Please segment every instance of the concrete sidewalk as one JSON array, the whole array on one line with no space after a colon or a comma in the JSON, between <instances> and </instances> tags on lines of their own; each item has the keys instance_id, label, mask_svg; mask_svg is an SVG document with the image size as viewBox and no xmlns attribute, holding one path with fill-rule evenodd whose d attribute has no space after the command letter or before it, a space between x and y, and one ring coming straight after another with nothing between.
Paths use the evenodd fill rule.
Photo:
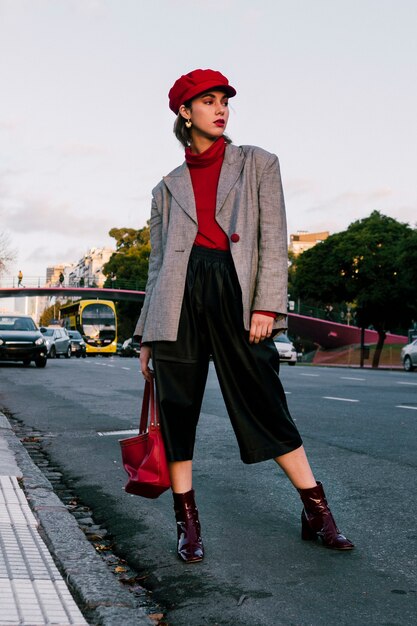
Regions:
<instances>
[{"instance_id":1,"label":"concrete sidewalk","mask_svg":"<svg viewBox=\"0 0 417 626\"><path fill-rule=\"evenodd\" d=\"M23 446L13 432L7 418L0 411L0 626L24 625L29 626L57 625L62 626L119 626L148 626L153 623L129 592L123 588L97 554L80 529L76 521L53 491L52 485L43 475L30 458Z\"/></svg>"}]
</instances>

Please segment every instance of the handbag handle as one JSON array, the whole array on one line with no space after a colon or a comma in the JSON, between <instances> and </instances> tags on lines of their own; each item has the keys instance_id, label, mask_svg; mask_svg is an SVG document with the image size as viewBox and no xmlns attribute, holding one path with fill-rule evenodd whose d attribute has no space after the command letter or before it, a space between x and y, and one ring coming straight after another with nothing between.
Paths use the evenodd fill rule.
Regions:
<instances>
[{"instance_id":1,"label":"handbag handle","mask_svg":"<svg viewBox=\"0 0 417 626\"><path fill-rule=\"evenodd\" d=\"M146 380L144 390L141 413L139 427L139 434L146 433L151 425L157 426L159 422L159 414L155 399L155 386L154 377L152 374L152 383ZM150 406L150 422L149 419L149 404Z\"/></svg>"}]
</instances>

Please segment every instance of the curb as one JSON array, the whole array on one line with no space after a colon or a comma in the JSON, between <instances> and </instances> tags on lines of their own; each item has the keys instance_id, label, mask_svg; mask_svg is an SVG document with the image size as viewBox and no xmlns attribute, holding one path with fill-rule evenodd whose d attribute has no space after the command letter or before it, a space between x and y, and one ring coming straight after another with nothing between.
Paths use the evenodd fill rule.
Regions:
<instances>
[{"instance_id":1,"label":"curb","mask_svg":"<svg viewBox=\"0 0 417 626\"><path fill-rule=\"evenodd\" d=\"M50 482L32 460L22 444L13 431L6 417L0 411L0 434L5 438L10 449L14 454L16 462L22 474L18 479L23 484L27 499L35 516L40 524L39 531L64 578L84 612L91 626L112 626L123 623L124 626L149 626L155 623L147 615L143 608L138 605L130 592L121 586L80 529L75 519L55 493Z\"/></svg>"}]
</instances>

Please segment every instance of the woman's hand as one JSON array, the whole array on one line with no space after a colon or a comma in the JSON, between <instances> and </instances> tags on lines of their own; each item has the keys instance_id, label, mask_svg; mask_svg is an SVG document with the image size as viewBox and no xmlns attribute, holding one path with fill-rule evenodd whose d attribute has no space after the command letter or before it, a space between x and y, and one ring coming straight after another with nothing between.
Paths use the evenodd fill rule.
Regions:
<instances>
[{"instance_id":1,"label":"woman's hand","mask_svg":"<svg viewBox=\"0 0 417 626\"><path fill-rule=\"evenodd\" d=\"M253 312L251 318L251 322L249 338L249 343L258 343L271 336L273 327L274 318L270 316L259 313Z\"/></svg>"},{"instance_id":2,"label":"woman's hand","mask_svg":"<svg viewBox=\"0 0 417 626\"><path fill-rule=\"evenodd\" d=\"M151 358L152 354L152 350L151 346L142 345L140 351L140 363L141 371L143 376L148 382L152 382L152 371L149 367L149 362Z\"/></svg>"}]
</instances>

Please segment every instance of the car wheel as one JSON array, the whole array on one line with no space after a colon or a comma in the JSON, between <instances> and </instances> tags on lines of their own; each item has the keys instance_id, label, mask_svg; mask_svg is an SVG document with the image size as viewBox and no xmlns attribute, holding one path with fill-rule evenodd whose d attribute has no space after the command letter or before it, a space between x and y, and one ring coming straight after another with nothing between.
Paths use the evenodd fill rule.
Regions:
<instances>
[{"instance_id":1,"label":"car wheel","mask_svg":"<svg viewBox=\"0 0 417 626\"><path fill-rule=\"evenodd\" d=\"M83 353L82 356L82 358L86 358L86 353Z\"/></svg>"},{"instance_id":2,"label":"car wheel","mask_svg":"<svg viewBox=\"0 0 417 626\"><path fill-rule=\"evenodd\" d=\"M50 350L49 357L49 358L53 359L57 358L56 350L55 346L52 346Z\"/></svg>"},{"instance_id":3,"label":"car wheel","mask_svg":"<svg viewBox=\"0 0 417 626\"><path fill-rule=\"evenodd\" d=\"M47 358L40 358L35 360L35 364L37 368L43 368L45 367L47 362Z\"/></svg>"},{"instance_id":4,"label":"car wheel","mask_svg":"<svg viewBox=\"0 0 417 626\"><path fill-rule=\"evenodd\" d=\"M78 353L76 355L77 360L78 359L82 356Z\"/></svg>"},{"instance_id":5,"label":"car wheel","mask_svg":"<svg viewBox=\"0 0 417 626\"><path fill-rule=\"evenodd\" d=\"M65 358L67 359L71 358L71 347L69 346L65 354Z\"/></svg>"},{"instance_id":6,"label":"car wheel","mask_svg":"<svg viewBox=\"0 0 417 626\"><path fill-rule=\"evenodd\" d=\"M23 366L26 367L30 366L31 361L30 359L26 359L24 360L23 361Z\"/></svg>"},{"instance_id":7,"label":"car wheel","mask_svg":"<svg viewBox=\"0 0 417 626\"><path fill-rule=\"evenodd\" d=\"M408 356L407 355L404 359L403 363L404 369L405 371L410 372L414 370L414 366L413 365L410 357Z\"/></svg>"},{"instance_id":8,"label":"car wheel","mask_svg":"<svg viewBox=\"0 0 417 626\"><path fill-rule=\"evenodd\" d=\"M296 362L289 362L290 367L291 366L295 366L296 364Z\"/></svg>"}]
</instances>

